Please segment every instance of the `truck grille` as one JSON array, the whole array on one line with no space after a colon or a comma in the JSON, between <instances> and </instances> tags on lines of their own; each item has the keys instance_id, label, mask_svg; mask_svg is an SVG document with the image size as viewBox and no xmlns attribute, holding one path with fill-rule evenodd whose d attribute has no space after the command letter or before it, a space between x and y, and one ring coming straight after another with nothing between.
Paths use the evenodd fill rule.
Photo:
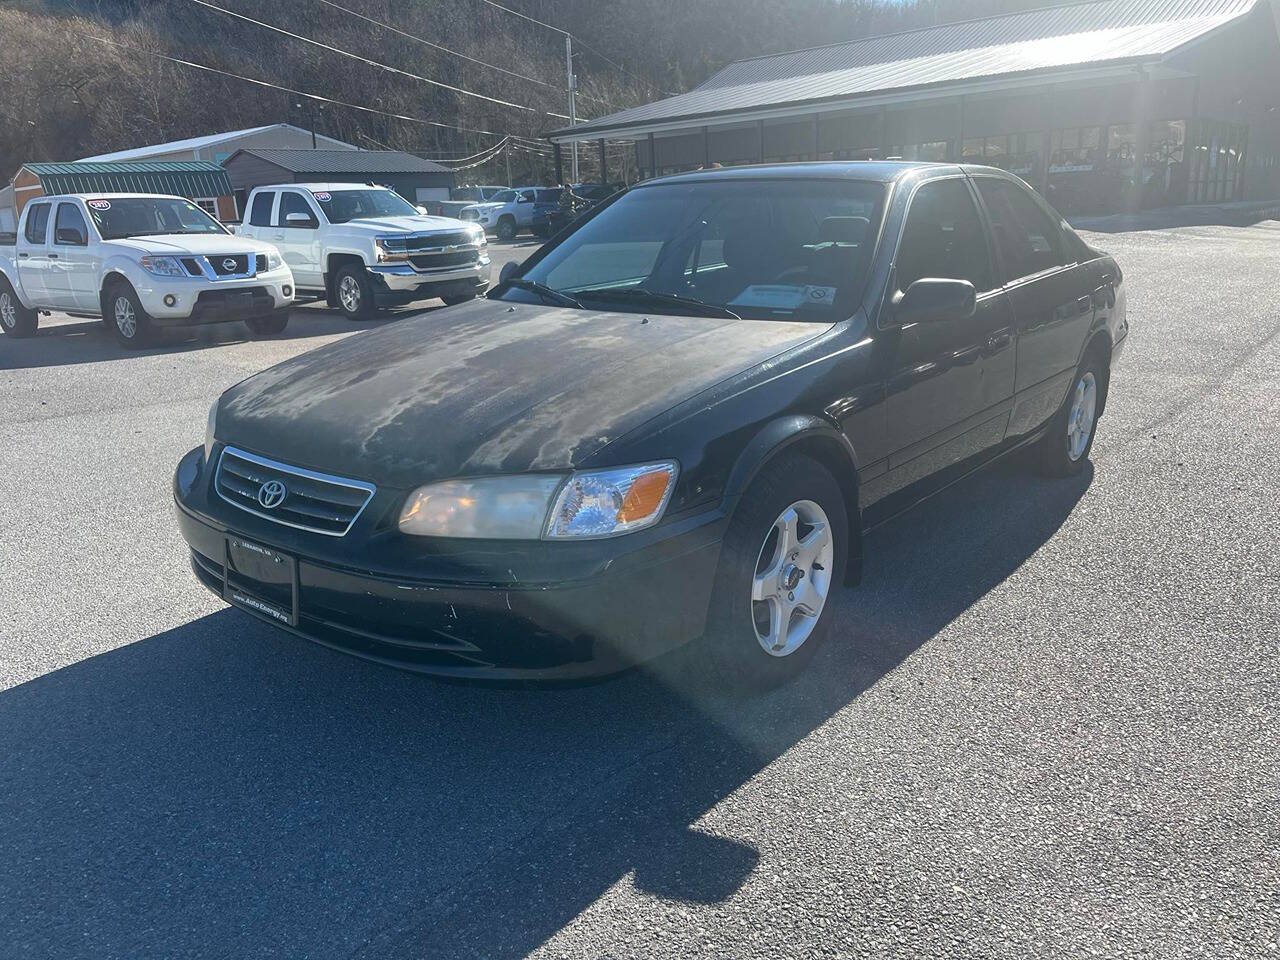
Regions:
<instances>
[{"instance_id":1,"label":"truck grille","mask_svg":"<svg viewBox=\"0 0 1280 960\"><path fill-rule=\"evenodd\" d=\"M465 209L460 214L460 219L470 221L475 221L479 219L479 215L478 211Z\"/></svg>"},{"instance_id":2,"label":"truck grille","mask_svg":"<svg viewBox=\"0 0 1280 960\"><path fill-rule=\"evenodd\" d=\"M478 258L478 250L472 249L439 254L412 255L408 259L414 267L420 270L427 270L442 269L475 263Z\"/></svg>"},{"instance_id":3,"label":"truck grille","mask_svg":"<svg viewBox=\"0 0 1280 960\"><path fill-rule=\"evenodd\" d=\"M242 275L249 272L248 254L239 255L215 256L205 258L215 274L221 276Z\"/></svg>"},{"instance_id":4,"label":"truck grille","mask_svg":"<svg viewBox=\"0 0 1280 960\"><path fill-rule=\"evenodd\" d=\"M406 238L405 249L410 252L449 246L461 246L475 243L471 231L467 231L420 236L411 236Z\"/></svg>"},{"instance_id":5,"label":"truck grille","mask_svg":"<svg viewBox=\"0 0 1280 960\"><path fill-rule=\"evenodd\" d=\"M375 486L363 482L314 472L261 457L227 446L221 454L215 480L215 490L224 500L248 512L284 525L332 536L343 536L349 531L374 494Z\"/></svg>"}]
</instances>

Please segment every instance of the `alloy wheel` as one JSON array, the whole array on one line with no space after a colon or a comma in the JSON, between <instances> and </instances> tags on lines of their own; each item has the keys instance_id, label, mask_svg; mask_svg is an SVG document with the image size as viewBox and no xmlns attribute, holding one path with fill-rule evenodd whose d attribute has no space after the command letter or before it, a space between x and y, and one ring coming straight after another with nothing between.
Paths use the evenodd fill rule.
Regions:
<instances>
[{"instance_id":1,"label":"alloy wheel","mask_svg":"<svg viewBox=\"0 0 1280 960\"><path fill-rule=\"evenodd\" d=\"M1096 421L1097 389L1097 382L1093 371L1088 371L1077 382L1067 420L1068 455L1072 461L1078 461L1087 447Z\"/></svg>"},{"instance_id":2,"label":"alloy wheel","mask_svg":"<svg viewBox=\"0 0 1280 960\"><path fill-rule=\"evenodd\" d=\"M15 327L17 322L17 314L12 295L9 291L0 292L0 322L7 328L11 329Z\"/></svg>"},{"instance_id":3,"label":"alloy wheel","mask_svg":"<svg viewBox=\"0 0 1280 960\"><path fill-rule=\"evenodd\" d=\"M817 623L830 593L834 558L833 532L826 513L815 501L801 500L790 505L777 517L761 545L751 586L751 612L757 639L763 649L772 656L783 657L795 652L809 637Z\"/></svg>"},{"instance_id":4,"label":"alloy wheel","mask_svg":"<svg viewBox=\"0 0 1280 960\"><path fill-rule=\"evenodd\" d=\"M121 334L127 339L131 339L136 335L137 327L137 320L132 303L127 296L118 296L114 303L114 316L115 322Z\"/></svg>"},{"instance_id":5,"label":"alloy wheel","mask_svg":"<svg viewBox=\"0 0 1280 960\"><path fill-rule=\"evenodd\" d=\"M338 289L338 294L341 305L348 313L357 313L360 309L362 294L360 286L356 278L350 275L346 275L341 278Z\"/></svg>"}]
</instances>

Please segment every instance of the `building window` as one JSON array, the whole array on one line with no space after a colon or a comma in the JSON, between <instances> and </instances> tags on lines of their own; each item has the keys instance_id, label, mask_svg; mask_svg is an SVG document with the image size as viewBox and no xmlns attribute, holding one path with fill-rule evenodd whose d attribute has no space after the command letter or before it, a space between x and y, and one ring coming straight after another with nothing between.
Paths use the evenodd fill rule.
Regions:
<instances>
[{"instance_id":1,"label":"building window","mask_svg":"<svg viewBox=\"0 0 1280 960\"><path fill-rule=\"evenodd\" d=\"M219 219L217 202L216 198L194 198L193 202L201 209L215 219Z\"/></svg>"},{"instance_id":2,"label":"building window","mask_svg":"<svg viewBox=\"0 0 1280 960\"><path fill-rule=\"evenodd\" d=\"M945 162L948 157L948 149L949 145L947 141L933 141L924 143L907 145L901 149L900 154L905 160L932 162Z\"/></svg>"}]
</instances>

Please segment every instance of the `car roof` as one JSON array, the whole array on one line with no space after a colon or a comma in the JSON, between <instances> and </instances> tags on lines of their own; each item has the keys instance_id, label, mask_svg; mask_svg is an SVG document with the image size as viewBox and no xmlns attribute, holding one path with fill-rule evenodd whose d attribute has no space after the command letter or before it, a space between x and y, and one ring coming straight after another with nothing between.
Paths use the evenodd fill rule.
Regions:
<instances>
[{"instance_id":1,"label":"car roof","mask_svg":"<svg viewBox=\"0 0 1280 960\"><path fill-rule=\"evenodd\" d=\"M144 198L187 199L176 195L149 193L140 193L106 190L98 192L86 193L41 195L28 202L76 199L87 201L92 199L109 198L115 199Z\"/></svg>"},{"instance_id":2,"label":"car roof","mask_svg":"<svg viewBox=\"0 0 1280 960\"><path fill-rule=\"evenodd\" d=\"M263 185L257 189L278 189L291 187L313 192L337 192L345 190L366 189L393 189L385 185L372 182L348 182L287 183Z\"/></svg>"},{"instance_id":3,"label":"car roof","mask_svg":"<svg viewBox=\"0 0 1280 960\"><path fill-rule=\"evenodd\" d=\"M676 174L651 180L645 183L697 182L707 180L763 179L853 179L890 182L922 169L956 172L961 170L960 165L911 161L818 161L812 162L749 165L699 170Z\"/></svg>"}]
</instances>

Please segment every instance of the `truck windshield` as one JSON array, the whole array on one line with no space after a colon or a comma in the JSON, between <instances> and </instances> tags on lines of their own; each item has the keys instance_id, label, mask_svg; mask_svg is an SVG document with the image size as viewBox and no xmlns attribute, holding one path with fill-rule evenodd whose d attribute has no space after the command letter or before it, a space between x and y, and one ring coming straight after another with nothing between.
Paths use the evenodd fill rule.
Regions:
<instances>
[{"instance_id":1,"label":"truck windshield","mask_svg":"<svg viewBox=\"0 0 1280 960\"><path fill-rule=\"evenodd\" d=\"M662 183L633 189L568 237L524 273L522 284L499 289L499 298L527 302L545 302L549 292L568 296L586 308L652 313L705 313L709 310L749 319L830 322L852 315L864 290L883 208L885 184L869 181L805 179L725 179Z\"/></svg>"},{"instance_id":2,"label":"truck windshield","mask_svg":"<svg viewBox=\"0 0 1280 960\"><path fill-rule=\"evenodd\" d=\"M198 234L224 234L228 231L191 201L178 198L154 197L108 197L86 200L86 207L104 241L151 235Z\"/></svg>"},{"instance_id":3,"label":"truck windshield","mask_svg":"<svg viewBox=\"0 0 1280 960\"><path fill-rule=\"evenodd\" d=\"M331 224L347 223L352 220L393 216L418 216L418 210L405 199L391 190L372 188L366 189L325 192L318 191L313 194Z\"/></svg>"}]
</instances>

